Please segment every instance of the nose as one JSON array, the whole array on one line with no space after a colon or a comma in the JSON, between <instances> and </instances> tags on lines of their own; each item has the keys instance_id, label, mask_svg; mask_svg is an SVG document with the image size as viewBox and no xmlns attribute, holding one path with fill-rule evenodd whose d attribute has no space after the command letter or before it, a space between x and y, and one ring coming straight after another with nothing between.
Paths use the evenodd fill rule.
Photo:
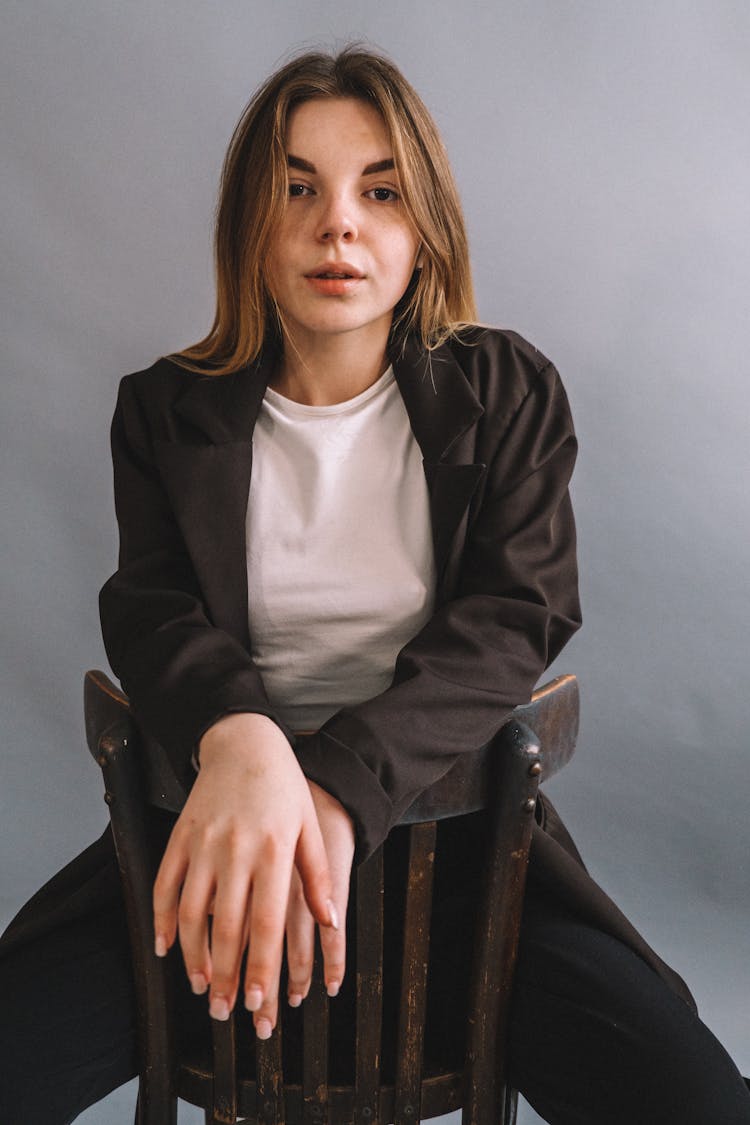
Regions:
<instances>
[{"instance_id":1,"label":"nose","mask_svg":"<svg viewBox=\"0 0 750 1125\"><path fill-rule=\"evenodd\" d=\"M325 202L320 214L316 232L319 240L323 242L329 242L342 241L348 243L356 240L358 233L357 223L354 215L354 208L350 200L342 196L331 196Z\"/></svg>"}]
</instances>

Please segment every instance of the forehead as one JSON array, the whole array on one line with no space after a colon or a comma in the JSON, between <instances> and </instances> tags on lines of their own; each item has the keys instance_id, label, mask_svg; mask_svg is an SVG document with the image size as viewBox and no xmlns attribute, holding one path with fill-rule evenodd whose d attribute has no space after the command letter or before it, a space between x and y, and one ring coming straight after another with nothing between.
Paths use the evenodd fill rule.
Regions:
<instances>
[{"instance_id":1,"label":"forehead","mask_svg":"<svg viewBox=\"0 0 750 1125\"><path fill-rule=\"evenodd\" d=\"M349 154L358 159L363 155L372 155L373 160L386 158L392 155L389 133L381 114L375 107L357 98L315 98L295 106L289 114L286 131L286 145L288 152L301 157L316 151L320 154L333 151L341 155Z\"/></svg>"}]
</instances>

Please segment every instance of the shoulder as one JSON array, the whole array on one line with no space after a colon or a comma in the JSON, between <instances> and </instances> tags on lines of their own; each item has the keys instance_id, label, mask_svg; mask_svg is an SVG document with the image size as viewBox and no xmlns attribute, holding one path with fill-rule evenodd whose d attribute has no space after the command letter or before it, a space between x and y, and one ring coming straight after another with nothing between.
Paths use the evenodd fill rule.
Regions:
<instances>
[{"instance_id":1,"label":"shoulder","mask_svg":"<svg viewBox=\"0 0 750 1125\"><path fill-rule=\"evenodd\" d=\"M136 402L145 408L152 406L156 408L170 404L197 380L206 377L183 367L168 356L162 356L147 368L126 374L120 379L119 392L121 400Z\"/></svg>"},{"instance_id":2,"label":"shoulder","mask_svg":"<svg viewBox=\"0 0 750 1125\"><path fill-rule=\"evenodd\" d=\"M121 378L119 385L115 419L119 418L126 431L133 435L134 440L173 440L180 428L174 408L192 389L201 384L218 383L224 378L196 372L185 368L167 356L162 356L147 368L129 373Z\"/></svg>"},{"instance_id":3,"label":"shoulder","mask_svg":"<svg viewBox=\"0 0 750 1125\"><path fill-rule=\"evenodd\" d=\"M447 346L471 383L478 384L492 380L502 383L508 391L515 390L522 394L529 391L542 373L554 368L547 356L518 333L507 329L471 324L461 329L447 342Z\"/></svg>"},{"instance_id":4,"label":"shoulder","mask_svg":"<svg viewBox=\"0 0 750 1125\"><path fill-rule=\"evenodd\" d=\"M460 328L448 341L447 345L461 363L462 358L469 367L478 360L493 361L498 364L519 364L526 369L531 377L545 370L551 363L550 359L535 346L518 333L509 329L480 324L469 324Z\"/></svg>"},{"instance_id":5,"label":"shoulder","mask_svg":"<svg viewBox=\"0 0 750 1125\"><path fill-rule=\"evenodd\" d=\"M469 325L462 329L446 343L453 359L459 366L489 418L500 424L511 420L524 402L531 398L556 400L567 411L567 401L557 369L548 357L520 334L510 330L481 325Z\"/></svg>"}]
</instances>

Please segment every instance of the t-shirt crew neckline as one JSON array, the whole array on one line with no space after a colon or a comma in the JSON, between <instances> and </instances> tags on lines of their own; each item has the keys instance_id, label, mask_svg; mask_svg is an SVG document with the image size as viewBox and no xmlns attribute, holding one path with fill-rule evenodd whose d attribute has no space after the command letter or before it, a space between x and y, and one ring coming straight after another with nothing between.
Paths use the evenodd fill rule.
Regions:
<instances>
[{"instance_id":1,"label":"t-shirt crew neckline","mask_svg":"<svg viewBox=\"0 0 750 1125\"><path fill-rule=\"evenodd\" d=\"M357 410L388 389L396 378L391 364L384 373L369 387L359 394L351 398L335 404L325 405L312 405L300 403L287 397L270 387L266 388L265 397L267 402L288 415L315 417L323 417L341 414Z\"/></svg>"}]
</instances>

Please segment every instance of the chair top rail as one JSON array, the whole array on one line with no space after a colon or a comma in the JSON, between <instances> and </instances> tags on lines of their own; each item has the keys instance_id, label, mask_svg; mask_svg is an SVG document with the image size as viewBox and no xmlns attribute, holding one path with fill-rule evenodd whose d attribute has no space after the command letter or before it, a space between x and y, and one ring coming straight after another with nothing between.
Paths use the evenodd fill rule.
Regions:
<instances>
[{"instance_id":1,"label":"chair top rail","mask_svg":"<svg viewBox=\"0 0 750 1125\"><path fill-rule=\"evenodd\" d=\"M520 705L511 712L505 725L521 723L530 728L539 743L542 767L541 780L545 781L559 771L571 758L575 749L579 722L579 691L575 675L561 675L536 690L527 704ZM488 745L474 752L462 753L448 771L418 797L405 813L399 823L407 824L459 815L486 807L490 801L492 792L490 763L496 742L494 738ZM103 671L93 670L86 673L84 688L87 743L95 759L98 753L98 738L103 730L131 714L128 698ZM176 778L163 748L147 734L140 734L149 751L143 755L147 798L155 806L178 812L187 796Z\"/></svg>"}]
</instances>

